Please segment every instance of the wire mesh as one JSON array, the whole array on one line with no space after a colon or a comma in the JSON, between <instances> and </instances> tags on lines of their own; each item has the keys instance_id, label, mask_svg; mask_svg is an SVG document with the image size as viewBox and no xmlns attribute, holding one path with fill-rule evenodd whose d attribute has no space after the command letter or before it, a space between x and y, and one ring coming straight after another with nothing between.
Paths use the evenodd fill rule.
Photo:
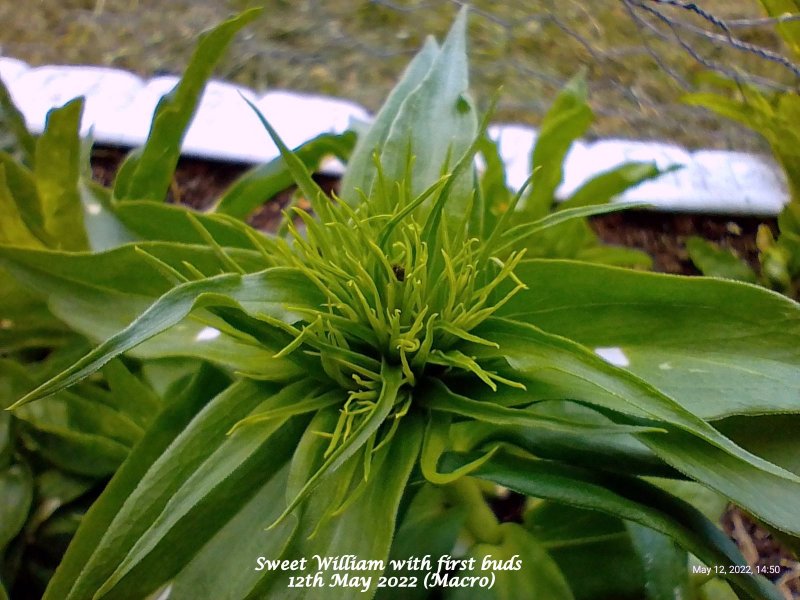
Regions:
<instances>
[{"instance_id":1,"label":"wire mesh","mask_svg":"<svg viewBox=\"0 0 800 600\"><path fill-rule=\"evenodd\" d=\"M592 105L598 117L592 135L676 141L691 147L761 148L757 137L700 109L681 104L681 95L708 85L704 73L714 71L775 90L798 86L800 70L783 52L773 19L765 18L757 0L712 0L690 3L673 0L517 0L473 0L470 27L472 74L476 97L486 100L502 85L497 121L537 124L561 86L575 74L584 71L590 83ZM349 98L375 111L403 68L428 33L442 37L462 2L455 0L226 0L45 0L23 5L13 0L0 0L0 52L34 64L99 64L129 69L144 75L181 72L190 54L195 36L234 11L257 5L265 6L265 16L239 37L218 71L219 76L262 90L280 87Z\"/></svg>"}]
</instances>

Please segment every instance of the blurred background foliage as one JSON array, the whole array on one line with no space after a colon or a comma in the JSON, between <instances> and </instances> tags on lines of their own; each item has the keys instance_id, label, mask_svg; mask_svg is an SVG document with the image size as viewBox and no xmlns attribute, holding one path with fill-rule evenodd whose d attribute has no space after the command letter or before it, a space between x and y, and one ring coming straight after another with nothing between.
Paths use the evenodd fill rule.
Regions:
<instances>
[{"instance_id":1,"label":"blurred background foliage","mask_svg":"<svg viewBox=\"0 0 800 600\"><path fill-rule=\"evenodd\" d=\"M96 64L128 69L147 76L182 71L198 33L232 13L255 5L266 6L265 15L238 39L217 75L261 90L283 88L347 97L375 111L402 69L427 34L443 35L461 2L453 0L40 0L23 4L11 0L0 0L0 53L33 64ZM597 0L589 3L576 0L474 0L470 34L475 95L485 102L500 85L503 89L497 121L539 123L550 100L581 67L587 70L593 107L598 117L590 135L674 140L692 147L763 149L763 142L747 130L680 102L683 93L703 89L702 74L709 64L758 76L779 86L797 82L783 66L720 41L708 33L710 24L697 16L652 0ZM782 48L773 23L762 23L764 14L757 0L707 0L696 4L732 25L738 40L780 52ZM680 28L658 17L658 13L682 22Z\"/></svg>"}]
</instances>

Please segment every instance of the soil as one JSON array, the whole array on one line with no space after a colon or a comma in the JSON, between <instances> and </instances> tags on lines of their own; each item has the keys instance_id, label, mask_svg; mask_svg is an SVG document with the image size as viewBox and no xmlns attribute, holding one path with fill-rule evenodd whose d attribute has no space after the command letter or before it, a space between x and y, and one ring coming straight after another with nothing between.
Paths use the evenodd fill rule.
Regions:
<instances>
[{"instance_id":1,"label":"soil","mask_svg":"<svg viewBox=\"0 0 800 600\"><path fill-rule=\"evenodd\" d=\"M759 269L758 254L755 239L758 226L766 223L777 233L776 220L750 217L735 217L645 212L641 211L626 211L592 218L593 227L602 240L608 243L641 249L653 257L655 271L687 275L700 275L689 259L685 245L686 241L690 236L697 235L730 249L743 258L755 269Z\"/></svg>"},{"instance_id":2,"label":"soil","mask_svg":"<svg viewBox=\"0 0 800 600\"><path fill-rule=\"evenodd\" d=\"M592 226L602 240L608 243L640 249L653 256L655 271L687 275L700 275L689 259L685 246L688 236L698 235L731 249L757 270L758 258L755 237L758 226L765 222L775 231L776 220L747 217L730 217L628 211L595 217L591 220ZM737 544L750 564L763 567L777 565L781 572L767 576L779 585L788 599L800 599L800 565L772 534L760 527L738 508L731 506L721 522L725 530ZM197 209L208 208L249 166L244 164L224 163L182 157L177 168L174 182L168 194L168 201L187 205ZM92 160L93 176L101 183L109 186L126 152L118 148L103 147L95 149ZM248 218L250 224L265 231L276 231L281 211L289 201L293 192L290 188L273 199L265 198L265 205ZM516 493L492 504L498 518L503 521L520 521L524 498ZM327 192L337 188L337 178L322 175L314 177Z\"/></svg>"},{"instance_id":3,"label":"soil","mask_svg":"<svg viewBox=\"0 0 800 600\"><path fill-rule=\"evenodd\" d=\"M226 163L188 158L181 158L175 176L175 181L168 195L168 201L184 204L200 209L211 205L230 185L238 177L248 169L249 165L238 163ZM112 185L116 173L121 163L127 154L127 150L111 147L97 147L93 150L92 161L93 176L96 180L106 186Z\"/></svg>"}]
</instances>

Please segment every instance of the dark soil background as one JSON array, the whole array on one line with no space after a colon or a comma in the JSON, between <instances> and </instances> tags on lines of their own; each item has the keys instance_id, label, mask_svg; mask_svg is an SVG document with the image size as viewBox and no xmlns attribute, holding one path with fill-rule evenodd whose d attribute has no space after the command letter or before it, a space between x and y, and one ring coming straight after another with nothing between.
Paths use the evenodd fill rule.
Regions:
<instances>
[{"instance_id":1,"label":"dark soil background","mask_svg":"<svg viewBox=\"0 0 800 600\"><path fill-rule=\"evenodd\" d=\"M659 213L642 211L627 211L591 218L592 227L606 243L641 249L654 258L654 270L671 274L700 275L689 259L685 246L688 237L698 235L732 249L755 269L759 267L755 236L759 225L766 222L776 232L776 219ZM777 565L781 567L781 573L767 576L777 583L788 599L800 599L800 563L768 532L735 507L730 506L721 523L726 531L737 544L750 565L763 567ZM238 176L250 167L245 164L223 163L191 158L181 158L167 200L202 210L212 205ZM94 178L105 185L110 185L126 151L117 148L101 147L94 150L92 164ZM286 190L273 199L265 198L263 207L250 216L249 223L265 231L276 231L281 210L291 198L292 190ZM524 496L512 494L493 503L493 508L501 521L521 521ZM337 189L338 179L318 174L317 181L325 190Z\"/></svg>"}]
</instances>

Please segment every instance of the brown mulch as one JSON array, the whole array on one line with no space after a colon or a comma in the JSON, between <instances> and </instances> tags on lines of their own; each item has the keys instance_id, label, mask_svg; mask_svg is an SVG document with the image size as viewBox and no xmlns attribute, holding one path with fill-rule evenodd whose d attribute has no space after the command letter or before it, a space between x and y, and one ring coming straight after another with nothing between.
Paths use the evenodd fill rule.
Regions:
<instances>
[{"instance_id":1,"label":"brown mulch","mask_svg":"<svg viewBox=\"0 0 800 600\"><path fill-rule=\"evenodd\" d=\"M738 545L744 557L751 566L762 571L769 571L776 566L780 570L776 573L766 573L767 577L775 583L788 600L795 598L800 598L800 562L792 558L789 550L776 539L774 535L759 525L746 514L735 506L730 506L722 518L723 528Z\"/></svg>"},{"instance_id":2,"label":"brown mulch","mask_svg":"<svg viewBox=\"0 0 800 600\"><path fill-rule=\"evenodd\" d=\"M604 242L644 250L654 258L654 270L674 274L699 275L689 259L684 243L689 236L698 235L729 248L757 269L758 259L755 236L758 226L765 222L775 231L775 219L658 213L641 211L628 211L591 218L592 227ZM755 523L739 509L731 506L721 522L725 530L739 546L748 562L754 566L780 565L780 573L766 575L778 584L788 599L800 598L800 563L790 558L791 554L768 532ZM181 158L177 169L174 183L169 192L168 201L184 204L199 209L209 207L249 166L244 164L223 163L191 158ZM126 152L122 150L106 147L95 149L92 160L93 175L97 181L109 186ZM251 225L266 231L274 231L280 218L280 212L289 201L292 191L287 190L261 208L248 218ZM515 496L495 507L502 520L517 520L521 506ZM336 188L337 180L330 177L314 176L326 191Z\"/></svg>"}]
</instances>

